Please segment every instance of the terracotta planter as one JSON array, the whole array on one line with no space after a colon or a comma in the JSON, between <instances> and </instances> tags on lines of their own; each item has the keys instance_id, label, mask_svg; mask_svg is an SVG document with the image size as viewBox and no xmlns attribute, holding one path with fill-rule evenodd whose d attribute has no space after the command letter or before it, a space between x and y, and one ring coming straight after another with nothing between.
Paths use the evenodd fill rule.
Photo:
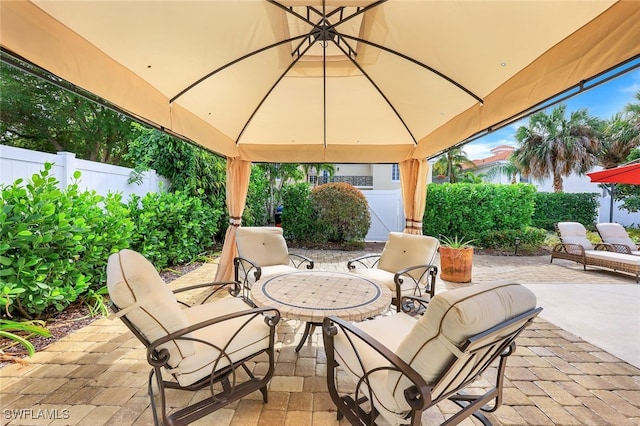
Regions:
<instances>
[{"instance_id":1,"label":"terracotta planter","mask_svg":"<svg viewBox=\"0 0 640 426\"><path fill-rule=\"evenodd\" d=\"M473 247L461 248L453 248L441 246L439 250L440 255L441 273L441 279L451 282L462 283L471 282L473 255Z\"/></svg>"}]
</instances>

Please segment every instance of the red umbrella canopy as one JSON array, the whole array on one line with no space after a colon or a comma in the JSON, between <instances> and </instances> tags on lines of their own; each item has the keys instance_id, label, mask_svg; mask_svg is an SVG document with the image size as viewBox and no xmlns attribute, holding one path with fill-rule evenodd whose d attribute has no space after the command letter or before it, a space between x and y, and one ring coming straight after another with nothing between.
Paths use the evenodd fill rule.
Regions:
<instances>
[{"instance_id":1,"label":"red umbrella canopy","mask_svg":"<svg viewBox=\"0 0 640 426\"><path fill-rule=\"evenodd\" d=\"M592 183L612 183L629 184L640 185L640 162L634 163L586 174L590 177Z\"/></svg>"}]
</instances>

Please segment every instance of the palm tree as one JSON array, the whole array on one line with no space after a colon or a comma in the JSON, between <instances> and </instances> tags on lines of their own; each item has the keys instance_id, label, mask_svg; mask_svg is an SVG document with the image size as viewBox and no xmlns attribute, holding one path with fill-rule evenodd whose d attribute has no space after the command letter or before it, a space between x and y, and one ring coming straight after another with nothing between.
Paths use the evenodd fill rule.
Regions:
<instances>
[{"instance_id":1,"label":"palm tree","mask_svg":"<svg viewBox=\"0 0 640 426\"><path fill-rule=\"evenodd\" d=\"M465 165L474 170L478 167L468 158L466 153L460 148L451 148L442 156L436 161L433 167L433 170L436 174L448 177L450 184L459 181L462 170Z\"/></svg>"},{"instance_id":2,"label":"palm tree","mask_svg":"<svg viewBox=\"0 0 640 426\"><path fill-rule=\"evenodd\" d=\"M487 178L491 179L497 176L502 173L506 175L510 180L512 185L517 183L517 175L522 173L517 163L513 154L509 156L507 164L501 164L491 168L487 173Z\"/></svg>"},{"instance_id":3,"label":"palm tree","mask_svg":"<svg viewBox=\"0 0 640 426\"><path fill-rule=\"evenodd\" d=\"M321 172L325 171L328 173L329 177L333 177L335 174L335 165L326 163L305 163L300 165L305 173L307 182L309 181L310 172L315 170L316 176L319 176ZM317 180L314 184L314 187L317 183Z\"/></svg>"},{"instance_id":4,"label":"palm tree","mask_svg":"<svg viewBox=\"0 0 640 426\"><path fill-rule=\"evenodd\" d=\"M528 125L518 128L516 138L520 144L519 148L515 150L513 155L516 163L525 176L530 176L537 179L542 179L552 176L554 192L563 192L563 178L574 173L583 175L597 163L597 155L600 148L600 143L598 136L599 120L589 115L586 109L577 110L571 113L569 119L565 118L566 105L559 105L548 115L544 111L531 116Z\"/></svg>"},{"instance_id":5,"label":"palm tree","mask_svg":"<svg viewBox=\"0 0 640 426\"><path fill-rule=\"evenodd\" d=\"M625 162L632 150L640 145L640 120L634 119L631 112L616 113L610 120L605 121L603 125L601 141L602 145L599 155L599 162L605 169L615 167Z\"/></svg>"}]
</instances>

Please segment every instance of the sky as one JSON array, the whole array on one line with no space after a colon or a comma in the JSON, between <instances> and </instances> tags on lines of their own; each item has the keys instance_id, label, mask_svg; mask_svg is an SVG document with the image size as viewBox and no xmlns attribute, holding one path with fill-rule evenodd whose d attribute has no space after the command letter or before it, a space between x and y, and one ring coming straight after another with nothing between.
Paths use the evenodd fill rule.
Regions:
<instances>
[{"instance_id":1,"label":"sky","mask_svg":"<svg viewBox=\"0 0 640 426\"><path fill-rule=\"evenodd\" d=\"M635 96L640 90L640 67L635 69L562 102L567 106L567 115L572 111L585 108L592 115L604 119L609 119L616 113L622 111L627 104L637 102ZM463 146L463 150L471 160L486 158L493 154L489 151L495 147L501 145L517 146L515 135L517 128L528 123L528 118L524 118ZM628 65L639 64L639 60ZM552 106L547 111L553 108Z\"/></svg>"}]
</instances>

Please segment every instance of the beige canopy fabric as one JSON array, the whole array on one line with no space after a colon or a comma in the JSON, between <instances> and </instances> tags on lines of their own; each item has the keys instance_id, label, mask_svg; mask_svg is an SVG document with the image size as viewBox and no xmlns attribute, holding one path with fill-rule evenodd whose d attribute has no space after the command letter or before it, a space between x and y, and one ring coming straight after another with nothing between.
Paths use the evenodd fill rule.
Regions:
<instances>
[{"instance_id":1,"label":"beige canopy fabric","mask_svg":"<svg viewBox=\"0 0 640 426\"><path fill-rule=\"evenodd\" d=\"M248 190L251 171L251 163L237 158L227 158L226 177L227 181L226 188L226 201L230 219L230 225L227 229L225 236L223 247L216 274L215 281L229 281L234 279L233 266L233 260L237 253L236 242L236 233L237 227L241 226L243 212L245 207Z\"/></svg>"},{"instance_id":2,"label":"beige canopy fabric","mask_svg":"<svg viewBox=\"0 0 640 426\"><path fill-rule=\"evenodd\" d=\"M24 59L104 99L145 122L199 144L223 156L254 162L352 163L394 163L433 156L472 135L498 125L562 91L640 55L640 2L607 0L589 1L548 0L478 1L399 0L379 1L350 0L136 1L78 1L20 0L0 2L0 44L4 51Z\"/></svg>"},{"instance_id":3,"label":"beige canopy fabric","mask_svg":"<svg viewBox=\"0 0 640 426\"><path fill-rule=\"evenodd\" d=\"M428 164L426 160L410 159L399 163L400 175L403 203L405 216L405 233L422 235L422 225L424 213L426 206Z\"/></svg>"}]
</instances>

